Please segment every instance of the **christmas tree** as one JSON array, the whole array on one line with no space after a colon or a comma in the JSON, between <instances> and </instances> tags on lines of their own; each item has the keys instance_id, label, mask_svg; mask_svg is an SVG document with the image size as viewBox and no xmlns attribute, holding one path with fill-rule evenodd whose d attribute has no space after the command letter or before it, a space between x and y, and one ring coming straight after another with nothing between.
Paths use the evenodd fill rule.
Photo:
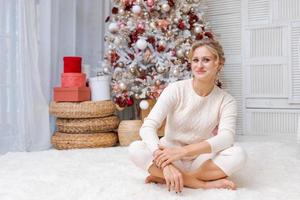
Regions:
<instances>
[{"instance_id":1,"label":"christmas tree","mask_svg":"<svg viewBox=\"0 0 300 200\"><path fill-rule=\"evenodd\" d=\"M135 100L148 99L156 99L168 83L189 78L191 77L190 68L188 61L188 56L192 43L196 40L200 40L206 37L212 38L212 34L208 30L208 24L203 21L203 9L201 0L113 0L112 14L106 20L108 24L108 31L105 36L106 47L105 60L103 66L103 72L112 74L112 94L114 101L120 109L127 106L131 106Z\"/></svg>"}]
</instances>

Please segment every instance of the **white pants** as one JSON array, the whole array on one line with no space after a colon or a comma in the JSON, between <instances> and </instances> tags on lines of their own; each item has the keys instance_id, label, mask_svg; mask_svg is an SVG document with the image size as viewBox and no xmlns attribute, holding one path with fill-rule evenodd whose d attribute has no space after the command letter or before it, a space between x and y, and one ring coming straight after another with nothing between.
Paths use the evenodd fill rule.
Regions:
<instances>
[{"instance_id":1,"label":"white pants","mask_svg":"<svg viewBox=\"0 0 300 200\"><path fill-rule=\"evenodd\" d=\"M246 154L244 150L239 146L235 145L215 154L211 153L207 154L202 154L192 160L179 160L172 163L181 170L186 171L192 171L197 169L206 161L210 159L228 176L232 175L232 174L240 169L245 165L246 159ZM129 154L131 159L135 165L142 169L147 171L153 163L153 157L151 152L147 146L143 141L136 141L131 143L129 147Z\"/></svg>"}]
</instances>

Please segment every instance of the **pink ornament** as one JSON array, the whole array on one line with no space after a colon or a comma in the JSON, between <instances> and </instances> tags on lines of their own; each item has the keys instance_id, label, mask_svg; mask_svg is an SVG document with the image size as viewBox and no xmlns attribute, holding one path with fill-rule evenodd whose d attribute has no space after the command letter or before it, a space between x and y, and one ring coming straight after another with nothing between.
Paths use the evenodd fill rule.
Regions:
<instances>
[{"instance_id":1,"label":"pink ornament","mask_svg":"<svg viewBox=\"0 0 300 200\"><path fill-rule=\"evenodd\" d=\"M144 23L140 22L139 22L137 26L138 29L144 29L145 27Z\"/></svg>"},{"instance_id":2,"label":"pink ornament","mask_svg":"<svg viewBox=\"0 0 300 200\"><path fill-rule=\"evenodd\" d=\"M154 0L147 0L147 6L152 7L154 6Z\"/></svg>"}]
</instances>

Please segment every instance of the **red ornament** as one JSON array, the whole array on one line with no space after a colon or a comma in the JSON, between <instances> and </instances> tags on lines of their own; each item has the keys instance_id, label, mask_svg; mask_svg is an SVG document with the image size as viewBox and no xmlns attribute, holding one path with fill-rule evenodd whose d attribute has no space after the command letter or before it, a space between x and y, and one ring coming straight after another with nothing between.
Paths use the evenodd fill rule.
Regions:
<instances>
[{"instance_id":1,"label":"red ornament","mask_svg":"<svg viewBox=\"0 0 300 200\"><path fill-rule=\"evenodd\" d=\"M213 39L213 34L209 32L204 32L204 36L208 37L209 39Z\"/></svg>"},{"instance_id":2,"label":"red ornament","mask_svg":"<svg viewBox=\"0 0 300 200\"><path fill-rule=\"evenodd\" d=\"M174 0L168 0L168 3L170 7L173 7L175 5Z\"/></svg>"},{"instance_id":3,"label":"red ornament","mask_svg":"<svg viewBox=\"0 0 300 200\"><path fill-rule=\"evenodd\" d=\"M118 12L118 8L117 7L113 7L112 10L112 14L117 14Z\"/></svg>"},{"instance_id":4,"label":"red ornament","mask_svg":"<svg viewBox=\"0 0 300 200\"><path fill-rule=\"evenodd\" d=\"M198 16L191 12L187 15L189 15L189 23L191 27L192 27L194 23L195 23L199 20Z\"/></svg>"},{"instance_id":5,"label":"red ornament","mask_svg":"<svg viewBox=\"0 0 300 200\"><path fill-rule=\"evenodd\" d=\"M120 97L116 97L114 100L115 103L120 107L126 107L127 105L127 99L122 96L118 96Z\"/></svg>"},{"instance_id":6,"label":"red ornament","mask_svg":"<svg viewBox=\"0 0 300 200\"><path fill-rule=\"evenodd\" d=\"M159 52L163 52L165 49L165 47L163 46L157 46L157 51Z\"/></svg>"},{"instance_id":7,"label":"red ornament","mask_svg":"<svg viewBox=\"0 0 300 200\"><path fill-rule=\"evenodd\" d=\"M155 37L151 36L149 36L147 40L147 42L153 45L155 44Z\"/></svg>"},{"instance_id":8,"label":"red ornament","mask_svg":"<svg viewBox=\"0 0 300 200\"><path fill-rule=\"evenodd\" d=\"M196 40L202 40L203 39L203 35L204 34L200 33L196 35Z\"/></svg>"},{"instance_id":9,"label":"red ornament","mask_svg":"<svg viewBox=\"0 0 300 200\"><path fill-rule=\"evenodd\" d=\"M115 51L111 53L110 56L110 60L111 64L115 63L120 57Z\"/></svg>"},{"instance_id":10,"label":"red ornament","mask_svg":"<svg viewBox=\"0 0 300 200\"><path fill-rule=\"evenodd\" d=\"M127 99L127 106L129 106L133 105L134 101L132 97L128 98Z\"/></svg>"},{"instance_id":11,"label":"red ornament","mask_svg":"<svg viewBox=\"0 0 300 200\"><path fill-rule=\"evenodd\" d=\"M138 27L136 30L136 33L139 35L143 34L145 31L146 30L142 27Z\"/></svg>"},{"instance_id":12,"label":"red ornament","mask_svg":"<svg viewBox=\"0 0 300 200\"><path fill-rule=\"evenodd\" d=\"M128 55L132 61L133 59L134 61L135 56L134 55L129 53Z\"/></svg>"},{"instance_id":13,"label":"red ornament","mask_svg":"<svg viewBox=\"0 0 300 200\"><path fill-rule=\"evenodd\" d=\"M183 20L181 19L180 19L178 24L178 28L182 30L185 28L185 25Z\"/></svg>"}]
</instances>

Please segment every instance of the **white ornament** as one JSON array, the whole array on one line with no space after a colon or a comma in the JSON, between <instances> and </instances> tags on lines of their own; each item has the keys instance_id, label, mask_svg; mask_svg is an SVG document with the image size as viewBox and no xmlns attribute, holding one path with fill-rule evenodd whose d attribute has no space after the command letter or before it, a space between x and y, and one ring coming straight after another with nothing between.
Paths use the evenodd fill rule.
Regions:
<instances>
[{"instance_id":1,"label":"white ornament","mask_svg":"<svg viewBox=\"0 0 300 200\"><path fill-rule=\"evenodd\" d=\"M132 12L135 14L137 14L137 15L141 13L141 7L138 5L134 5L132 8Z\"/></svg>"},{"instance_id":2,"label":"white ornament","mask_svg":"<svg viewBox=\"0 0 300 200\"><path fill-rule=\"evenodd\" d=\"M144 50L147 46L147 41L144 39L139 39L136 44L137 48L141 49L139 50Z\"/></svg>"},{"instance_id":3,"label":"white ornament","mask_svg":"<svg viewBox=\"0 0 300 200\"><path fill-rule=\"evenodd\" d=\"M203 31L202 30L200 26L196 26L194 29L195 33L199 33Z\"/></svg>"},{"instance_id":4,"label":"white ornament","mask_svg":"<svg viewBox=\"0 0 300 200\"><path fill-rule=\"evenodd\" d=\"M166 3L162 5L162 10L165 12L169 12L170 11L170 7L169 4Z\"/></svg>"},{"instance_id":5,"label":"white ornament","mask_svg":"<svg viewBox=\"0 0 300 200\"><path fill-rule=\"evenodd\" d=\"M148 101L144 100L142 100L139 105L142 110L144 110L148 109L149 105Z\"/></svg>"},{"instance_id":6,"label":"white ornament","mask_svg":"<svg viewBox=\"0 0 300 200\"><path fill-rule=\"evenodd\" d=\"M109 24L108 30L112 33L113 33L117 32L119 28L117 23L113 22Z\"/></svg>"},{"instance_id":7,"label":"white ornament","mask_svg":"<svg viewBox=\"0 0 300 200\"><path fill-rule=\"evenodd\" d=\"M120 8L119 10L119 14L122 15L126 14L125 13L124 9Z\"/></svg>"},{"instance_id":8,"label":"white ornament","mask_svg":"<svg viewBox=\"0 0 300 200\"><path fill-rule=\"evenodd\" d=\"M121 82L119 84L119 88L123 91L127 89L127 85L125 83Z\"/></svg>"},{"instance_id":9,"label":"white ornament","mask_svg":"<svg viewBox=\"0 0 300 200\"><path fill-rule=\"evenodd\" d=\"M179 58L183 58L184 56L184 51L181 49L180 49L176 51L176 56Z\"/></svg>"},{"instance_id":10,"label":"white ornament","mask_svg":"<svg viewBox=\"0 0 300 200\"><path fill-rule=\"evenodd\" d=\"M115 37L114 40L114 44L118 46L119 45L121 44L121 39L119 37Z\"/></svg>"}]
</instances>

